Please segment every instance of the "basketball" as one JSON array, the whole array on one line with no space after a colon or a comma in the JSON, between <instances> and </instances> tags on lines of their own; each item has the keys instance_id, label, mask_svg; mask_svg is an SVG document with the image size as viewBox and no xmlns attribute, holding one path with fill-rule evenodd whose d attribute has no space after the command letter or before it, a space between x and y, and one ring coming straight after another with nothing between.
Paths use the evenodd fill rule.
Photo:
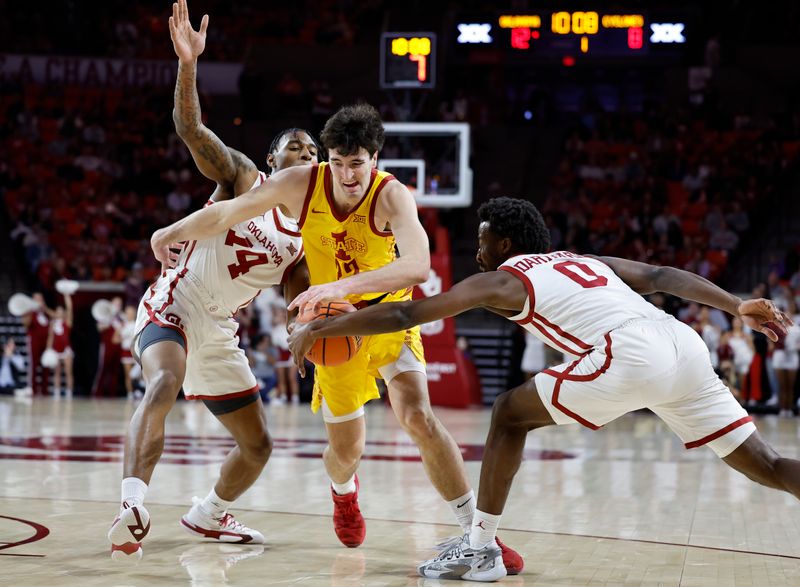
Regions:
<instances>
[{"instance_id":1,"label":"basketball","mask_svg":"<svg viewBox=\"0 0 800 587\"><path fill-rule=\"evenodd\" d=\"M309 360L316 365L331 366L340 365L350 360L359 350L361 346L361 336L339 336L318 339L306 355ZM314 320L323 319L357 310L353 305L345 301L323 302L315 313L312 305L307 305L302 308L296 320L300 323L306 323Z\"/></svg>"}]
</instances>

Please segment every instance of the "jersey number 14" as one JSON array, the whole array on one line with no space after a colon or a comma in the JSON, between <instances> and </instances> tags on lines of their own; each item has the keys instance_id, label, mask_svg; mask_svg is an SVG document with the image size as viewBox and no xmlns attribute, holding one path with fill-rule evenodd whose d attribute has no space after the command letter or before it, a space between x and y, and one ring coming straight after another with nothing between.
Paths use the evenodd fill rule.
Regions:
<instances>
[{"instance_id":1,"label":"jersey number 14","mask_svg":"<svg viewBox=\"0 0 800 587\"><path fill-rule=\"evenodd\" d=\"M248 273L252 267L268 263L269 259L267 254L250 250L236 249L235 251L237 263L228 265L228 269L232 280L239 276ZM252 248L253 244L248 237L244 237L237 235L233 229L229 229L225 241L225 245L230 246L238 245L242 247Z\"/></svg>"}]
</instances>

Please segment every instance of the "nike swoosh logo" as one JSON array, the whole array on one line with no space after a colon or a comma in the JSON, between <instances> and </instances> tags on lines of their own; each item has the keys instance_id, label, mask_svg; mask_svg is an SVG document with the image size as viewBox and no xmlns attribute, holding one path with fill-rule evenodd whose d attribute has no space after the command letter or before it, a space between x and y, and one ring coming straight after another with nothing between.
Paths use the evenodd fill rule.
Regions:
<instances>
[{"instance_id":1,"label":"nike swoosh logo","mask_svg":"<svg viewBox=\"0 0 800 587\"><path fill-rule=\"evenodd\" d=\"M314 209L311 210L312 213L321 214L325 214L325 212L323 211L321 211Z\"/></svg>"},{"instance_id":2,"label":"nike swoosh logo","mask_svg":"<svg viewBox=\"0 0 800 587\"><path fill-rule=\"evenodd\" d=\"M471 498L462 503L457 505L457 509L460 508L465 505L471 501Z\"/></svg>"}]
</instances>

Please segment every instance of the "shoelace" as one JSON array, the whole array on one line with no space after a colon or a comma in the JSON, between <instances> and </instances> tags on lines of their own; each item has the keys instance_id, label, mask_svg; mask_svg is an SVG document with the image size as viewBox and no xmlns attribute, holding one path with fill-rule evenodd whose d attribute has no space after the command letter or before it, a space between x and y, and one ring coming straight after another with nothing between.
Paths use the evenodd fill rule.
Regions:
<instances>
[{"instance_id":1,"label":"shoelace","mask_svg":"<svg viewBox=\"0 0 800 587\"><path fill-rule=\"evenodd\" d=\"M435 561L442 561L455 559L461 557L463 553L462 545L460 540L459 543L455 545L450 549L436 557Z\"/></svg>"},{"instance_id":2,"label":"shoelace","mask_svg":"<svg viewBox=\"0 0 800 587\"><path fill-rule=\"evenodd\" d=\"M227 513L221 518L214 518L219 523L220 527L225 528L242 531L249 530L243 524L234 518L232 514Z\"/></svg>"},{"instance_id":3,"label":"shoelace","mask_svg":"<svg viewBox=\"0 0 800 587\"><path fill-rule=\"evenodd\" d=\"M360 514L360 510L356 502L351 502L339 505L338 504L337 510L340 518L344 518L344 520L346 527L353 528L360 527L360 522L355 518Z\"/></svg>"}]
</instances>

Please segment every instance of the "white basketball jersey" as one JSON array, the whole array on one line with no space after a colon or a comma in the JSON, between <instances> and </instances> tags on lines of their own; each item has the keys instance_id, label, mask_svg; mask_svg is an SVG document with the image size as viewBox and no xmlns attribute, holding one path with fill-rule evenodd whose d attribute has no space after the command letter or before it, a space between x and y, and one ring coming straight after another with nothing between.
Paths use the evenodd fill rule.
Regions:
<instances>
[{"instance_id":1,"label":"white basketball jersey","mask_svg":"<svg viewBox=\"0 0 800 587\"><path fill-rule=\"evenodd\" d=\"M277 207L262 215L237 224L223 233L210 238L187 242L176 267L177 272L187 271L202 278L204 287L229 310L233 313L253 300L263 288L282 283L291 267L303 256L302 240L296 221L284 215ZM256 187L266 180L266 174L260 172L252 187Z\"/></svg>"},{"instance_id":2,"label":"white basketball jersey","mask_svg":"<svg viewBox=\"0 0 800 587\"><path fill-rule=\"evenodd\" d=\"M508 271L522 280L528 291L528 298L521 313L509 318L553 348L576 356L584 354L603 342L605 334L630 320L639 318L662 319L669 316L645 300L620 279L609 266L599 260L564 251L545 254L516 256L503 263L497 270Z\"/></svg>"}]
</instances>

